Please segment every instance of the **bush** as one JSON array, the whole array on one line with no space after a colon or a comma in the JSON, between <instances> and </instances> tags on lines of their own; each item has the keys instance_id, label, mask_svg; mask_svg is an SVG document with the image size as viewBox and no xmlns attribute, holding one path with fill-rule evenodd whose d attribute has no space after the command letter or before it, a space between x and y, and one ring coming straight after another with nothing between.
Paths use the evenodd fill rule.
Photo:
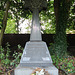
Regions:
<instances>
[{"instance_id":1,"label":"bush","mask_svg":"<svg viewBox=\"0 0 75 75\"><path fill-rule=\"evenodd\" d=\"M52 55L53 64L59 69L63 70L66 74L73 73L75 73L75 57L73 56L68 56L70 55L65 56L60 59L61 58L54 56L56 55Z\"/></svg>"},{"instance_id":2,"label":"bush","mask_svg":"<svg viewBox=\"0 0 75 75\"><path fill-rule=\"evenodd\" d=\"M2 48L2 45L0 48L0 58L1 64L0 62L0 67L2 67L2 69L0 69L0 72L8 72L6 71L10 70L14 68L19 64L20 58L22 54L22 53L14 51L16 52L14 52L12 57L15 59L11 60L10 58L10 55L11 51L9 47L10 47L9 43L7 43L5 48ZM19 44L18 46L18 50L23 50L23 49Z\"/></svg>"}]
</instances>

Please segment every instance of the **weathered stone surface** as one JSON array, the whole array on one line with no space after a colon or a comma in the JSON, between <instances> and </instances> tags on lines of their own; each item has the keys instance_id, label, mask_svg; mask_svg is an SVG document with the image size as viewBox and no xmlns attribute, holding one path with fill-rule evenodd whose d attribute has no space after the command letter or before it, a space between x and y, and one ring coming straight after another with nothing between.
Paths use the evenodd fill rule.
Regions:
<instances>
[{"instance_id":1,"label":"weathered stone surface","mask_svg":"<svg viewBox=\"0 0 75 75\"><path fill-rule=\"evenodd\" d=\"M47 46L45 42L27 42L25 47L24 50L20 63L21 66L29 66L29 67L33 66L34 68L34 66L38 67L39 65L39 67L48 66L52 63L52 60L49 53Z\"/></svg>"},{"instance_id":2,"label":"weathered stone surface","mask_svg":"<svg viewBox=\"0 0 75 75\"><path fill-rule=\"evenodd\" d=\"M38 67L24 67L19 65L15 70L14 74L17 75L31 75L31 74L34 70L35 69ZM50 66L46 67L40 67L38 68L45 69L47 71L49 71L47 72L51 75L58 75L58 70L55 66L54 67L52 63Z\"/></svg>"},{"instance_id":3,"label":"weathered stone surface","mask_svg":"<svg viewBox=\"0 0 75 75\"><path fill-rule=\"evenodd\" d=\"M31 30L30 41L42 41L41 32L39 19L39 10L38 9L34 9L33 13L32 22L32 28L31 26L32 29Z\"/></svg>"}]
</instances>

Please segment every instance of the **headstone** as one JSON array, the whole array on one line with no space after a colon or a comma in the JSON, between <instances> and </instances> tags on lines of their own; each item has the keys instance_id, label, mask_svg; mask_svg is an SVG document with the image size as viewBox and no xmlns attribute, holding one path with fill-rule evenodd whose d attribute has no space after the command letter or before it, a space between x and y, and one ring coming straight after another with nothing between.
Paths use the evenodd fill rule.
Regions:
<instances>
[{"instance_id":1,"label":"headstone","mask_svg":"<svg viewBox=\"0 0 75 75\"><path fill-rule=\"evenodd\" d=\"M26 2L25 7L26 8L28 8L33 13L32 22L31 33L30 37L30 41L26 43L22 56L20 62L19 66L15 69L15 75L30 75L31 71L35 68L37 67L44 68L48 71L50 71L48 72L54 75L58 75L58 69L54 67L53 63L52 65L52 60L48 49L46 43L42 41L41 32L39 18L39 12L47 7L47 1L45 0L25 0L25 4Z\"/></svg>"}]
</instances>

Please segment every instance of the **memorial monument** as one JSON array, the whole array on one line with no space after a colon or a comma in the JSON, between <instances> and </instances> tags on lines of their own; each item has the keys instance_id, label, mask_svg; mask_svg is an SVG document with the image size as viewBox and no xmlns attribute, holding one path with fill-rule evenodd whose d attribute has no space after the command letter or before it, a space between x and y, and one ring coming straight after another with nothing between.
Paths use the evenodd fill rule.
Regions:
<instances>
[{"instance_id":1,"label":"memorial monument","mask_svg":"<svg viewBox=\"0 0 75 75\"><path fill-rule=\"evenodd\" d=\"M26 43L22 56L20 62L19 66L16 68L14 73L16 74L14 75L30 75L35 68L38 67L42 68L43 70L43 68L47 70L50 74L54 75L58 75L58 69L54 67L53 63L52 65L52 60L47 47L46 43L42 41L41 31L40 27L39 16L39 12L42 12L40 11L47 8L47 1L45 0L25 0L25 9L29 9L32 13L32 25L31 30L30 41Z\"/></svg>"}]
</instances>

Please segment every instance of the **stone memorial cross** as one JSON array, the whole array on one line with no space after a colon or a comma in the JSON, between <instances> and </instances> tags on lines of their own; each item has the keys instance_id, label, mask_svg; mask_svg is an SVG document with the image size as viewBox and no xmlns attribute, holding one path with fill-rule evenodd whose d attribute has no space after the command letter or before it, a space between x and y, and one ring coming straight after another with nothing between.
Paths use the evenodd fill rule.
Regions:
<instances>
[{"instance_id":1,"label":"stone memorial cross","mask_svg":"<svg viewBox=\"0 0 75 75\"><path fill-rule=\"evenodd\" d=\"M31 30L30 41L26 42L26 44L21 58L19 66L16 68L14 74L17 75L31 75L32 72L34 68L38 67L45 68L50 74L54 75L58 75L58 69L56 68L55 67L52 63L52 60L47 46L45 42L42 41L41 32L39 18L39 12L47 7L47 0L25 0L25 9L29 9L33 14L32 19L32 25Z\"/></svg>"},{"instance_id":2,"label":"stone memorial cross","mask_svg":"<svg viewBox=\"0 0 75 75\"><path fill-rule=\"evenodd\" d=\"M47 7L47 1L45 0L25 0L25 6L26 10L27 8L32 11L33 14L32 19L32 25L31 30L30 41L42 41L41 34L40 24L39 19L39 12Z\"/></svg>"},{"instance_id":3,"label":"stone memorial cross","mask_svg":"<svg viewBox=\"0 0 75 75\"><path fill-rule=\"evenodd\" d=\"M29 9L33 14L32 19L32 25L31 30L30 41L26 43L26 45L24 49L24 51L22 55L22 57L20 63L22 66L47 66L51 65L49 64L53 62L52 61L47 47L46 43L42 41L41 32L39 18L39 12L47 7L47 1L45 0L25 0L25 9Z\"/></svg>"}]
</instances>

